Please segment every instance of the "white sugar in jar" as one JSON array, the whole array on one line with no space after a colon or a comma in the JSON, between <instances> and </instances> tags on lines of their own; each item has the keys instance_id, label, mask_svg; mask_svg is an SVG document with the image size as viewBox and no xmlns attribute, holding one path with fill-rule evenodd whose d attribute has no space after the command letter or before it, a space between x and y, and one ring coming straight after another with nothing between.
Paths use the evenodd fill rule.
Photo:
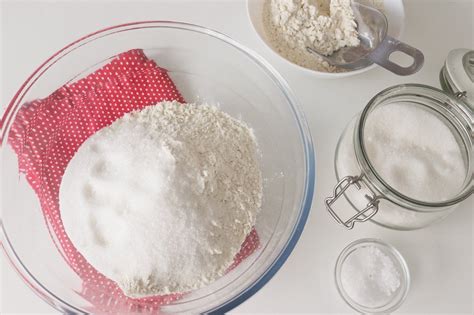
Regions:
<instances>
[{"instance_id":1,"label":"white sugar in jar","mask_svg":"<svg viewBox=\"0 0 474 315\"><path fill-rule=\"evenodd\" d=\"M361 114L355 117L346 128L340 139L336 152L335 165L338 182L332 195L325 200L327 209L337 222L351 229L355 222L370 220L386 227L402 230L408 230L424 227L444 217L452 211L455 206L472 195L474 191L473 178L473 110L462 100L443 91L424 85L411 84L392 87L381 92L370 101ZM336 202L343 194L353 209L343 218L340 207Z\"/></svg>"}]
</instances>

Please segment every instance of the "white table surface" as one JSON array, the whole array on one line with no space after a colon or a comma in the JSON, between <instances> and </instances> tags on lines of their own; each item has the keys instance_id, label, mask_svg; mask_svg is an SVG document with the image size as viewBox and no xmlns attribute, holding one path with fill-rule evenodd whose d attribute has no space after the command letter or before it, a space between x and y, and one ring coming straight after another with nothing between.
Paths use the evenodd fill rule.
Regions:
<instances>
[{"instance_id":1,"label":"white table surface","mask_svg":"<svg viewBox=\"0 0 474 315\"><path fill-rule=\"evenodd\" d=\"M398 77L381 69L376 69L359 76L337 80L322 80L296 70L278 58L264 45L253 31L247 17L245 1L24 1L0 1L1 103L3 108L30 73L45 59L70 42L93 31L112 25L141 20L178 20L199 24L224 32L268 59L286 79L300 101L312 133L317 157L317 184L312 209L302 237L286 263L268 284L251 298L233 311L237 313L352 313L337 294L333 279L334 263L341 249L351 241L366 237L380 238L396 246L405 257L412 274L412 286L406 301L400 309L399 313L456 313L473 314L473 198L468 200L443 222L418 231L400 232L379 227L371 223L360 225L352 231L345 231L331 220L321 202L332 189L335 182L333 167L334 149L341 131L353 115L362 109L370 98L382 89L395 84L410 82L439 86L438 74L449 49L463 47L474 48L473 24L474 0L405 0L407 15L405 33L403 39L424 51L426 59L425 67L417 74L406 78ZM1 272L0 313L56 313L53 309L30 291L0 254Z\"/></svg>"}]
</instances>

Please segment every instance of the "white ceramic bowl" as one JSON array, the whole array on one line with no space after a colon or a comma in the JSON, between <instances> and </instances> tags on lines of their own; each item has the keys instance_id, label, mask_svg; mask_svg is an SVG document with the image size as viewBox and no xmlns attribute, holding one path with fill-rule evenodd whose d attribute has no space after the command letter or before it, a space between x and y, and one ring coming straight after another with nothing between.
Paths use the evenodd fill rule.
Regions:
<instances>
[{"instance_id":1,"label":"white ceramic bowl","mask_svg":"<svg viewBox=\"0 0 474 315\"><path fill-rule=\"evenodd\" d=\"M281 55L273 48L268 39L264 30L263 23L263 5L266 0L247 0L248 15L255 31L270 50L284 60L293 67L321 78L341 78L359 74L367 71L376 67L374 64L365 68L353 71L337 73L332 73L317 71L300 66L290 61ZM403 32L405 14L403 2L402 0L384 0L384 10L387 17L389 26L388 33L391 36L399 40Z\"/></svg>"}]
</instances>

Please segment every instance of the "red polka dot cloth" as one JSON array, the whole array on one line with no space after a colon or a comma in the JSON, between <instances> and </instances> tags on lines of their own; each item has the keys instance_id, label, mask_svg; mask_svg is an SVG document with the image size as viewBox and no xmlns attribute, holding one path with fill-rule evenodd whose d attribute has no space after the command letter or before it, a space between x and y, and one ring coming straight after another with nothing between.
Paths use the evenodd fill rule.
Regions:
<instances>
[{"instance_id":1,"label":"red polka dot cloth","mask_svg":"<svg viewBox=\"0 0 474 315\"><path fill-rule=\"evenodd\" d=\"M83 281L81 295L92 304L94 313L118 313L143 312L158 313L160 305L171 303L183 295L176 294L137 299L126 297L116 284L94 269L74 247L64 230L59 211L59 188L66 166L82 143L94 133L129 112L163 101L177 100L184 103L183 98L165 70L146 57L142 50L136 49L121 54L100 69L86 77L72 84L63 86L47 97L24 104L18 113L10 132L9 143L17 154L20 172L25 174L27 180L38 196L50 232L60 252L67 262ZM259 237L254 229L246 239L229 270L236 266L259 246Z\"/></svg>"}]
</instances>

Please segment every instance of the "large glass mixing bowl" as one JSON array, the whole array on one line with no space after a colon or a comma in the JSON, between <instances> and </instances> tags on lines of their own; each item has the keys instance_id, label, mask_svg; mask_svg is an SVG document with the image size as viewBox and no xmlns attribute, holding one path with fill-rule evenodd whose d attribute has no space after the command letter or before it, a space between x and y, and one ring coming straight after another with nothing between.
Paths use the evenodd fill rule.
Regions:
<instances>
[{"instance_id":1,"label":"large glass mixing bowl","mask_svg":"<svg viewBox=\"0 0 474 315\"><path fill-rule=\"evenodd\" d=\"M139 47L161 67L166 68L186 100L218 104L222 110L245 121L254 130L261 152L261 163L264 179L264 203L257 220L256 228L262 245L236 268L209 286L185 295L180 299L160 309L166 313L189 312L225 312L235 307L258 291L280 268L292 251L302 231L311 206L315 179L315 161L310 134L303 115L285 81L265 60L225 35L199 26L173 22L150 21L127 24L109 28L84 37L61 50L39 67L22 86L8 106L1 121L1 240L5 253L20 276L41 298L62 312L94 313L104 308L104 303L112 303L106 293L92 300L84 298L81 278L69 267L41 209L38 199L19 170L17 157L8 144L10 128L20 108L28 101L46 97L60 87L94 71L122 52ZM141 312L155 311L152 307L137 310Z\"/></svg>"}]
</instances>

